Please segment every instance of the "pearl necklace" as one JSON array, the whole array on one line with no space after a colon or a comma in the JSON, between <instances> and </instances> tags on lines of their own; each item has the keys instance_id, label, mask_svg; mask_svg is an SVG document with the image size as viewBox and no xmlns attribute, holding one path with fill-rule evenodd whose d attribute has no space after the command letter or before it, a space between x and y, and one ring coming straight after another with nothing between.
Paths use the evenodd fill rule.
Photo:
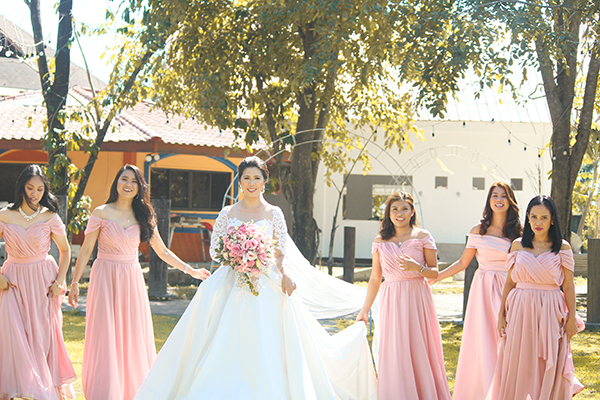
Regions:
<instances>
[{"instance_id":1,"label":"pearl necklace","mask_svg":"<svg viewBox=\"0 0 600 400\"><path fill-rule=\"evenodd\" d=\"M32 215L28 215L23 211L22 206L19 207L19 211L22 216L26 221L30 221L36 217L39 214L41 210L41 207L38 203L38 207L37 209Z\"/></svg>"}]
</instances>

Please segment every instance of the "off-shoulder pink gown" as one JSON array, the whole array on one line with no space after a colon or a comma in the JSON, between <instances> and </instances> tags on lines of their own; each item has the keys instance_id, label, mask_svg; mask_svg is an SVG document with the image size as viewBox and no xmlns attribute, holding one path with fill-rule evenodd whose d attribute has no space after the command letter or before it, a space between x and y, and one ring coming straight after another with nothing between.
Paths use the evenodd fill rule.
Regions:
<instances>
[{"instance_id":1,"label":"off-shoulder pink gown","mask_svg":"<svg viewBox=\"0 0 600 400\"><path fill-rule=\"evenodd\" d=\"M503 290L508 272L506 261L511 244L509 239L489 235L469 234L466 248L476 248L476 255L479 267L474 275L469 295L468 305L464 321L464 325L453 396L454 400L480 400L484 399L489 390L493 378L498 355L498 349L500 342L500 336L497 329L497 318L501 302Z\"/></svg>"},{"instance_id":2,"label":"off-shoulder pink gown","mask_svg":"<svg viewBox=\"0 0 600 400\"><path fill-rule=\"evenodd\" d=\"M116 222L91 215L85 234L100 229L98 240L98 255L92 266L87 301L86 327L82 377L84 393L87 400L132 400L156 357L156 353L150 307L144 280L138 258L138 248L140 241L140 230L137 224L124 228Z\"/></svg>"},{"instance_id":3,"label":"off-shoulder pink gown","mask_svg":"<svg viewBox=\"0 0 600 400\"><path fill-rule=\"evenodd\" d=\"M58 216L54 215L50 220L33 224L27 229L17 225L0 222L0 235L3 235L8 256L2 268L2 273L19 288L0 292L0 399L4 400L19 397L41 400L59 400L61 396L75 398L71 383L77 379L66 350L62 334L62 317L61 304L65 293L53 299L48 293L48 289L57 278L58 267L53 257L48 255L52 234L65 236L64 225Z\"/></svg>"},{"instance_id":4,"label":"off-shoulder pink gown","mask_svg":"<svg viewBox=\"0 0 600 400\"><path fill-rule=\"evenodd\" d=\"M403 255L409 256L421 265L425 265L424 248L436 249L435 242L430 234L422 239L410 239L399 245L393 242L373 243L372 252L378 252L384 278L380 292L380 344L378 374L378 399L383 400L418 400L431 399L442 400L451 398L446 377L440 329L430 287L424 277L418 272L400 270L397 264L398 256Z\"/></svg>"},{"instance_id":5,"label":"off-shoulder pink gown","mask_svg":"<svg viewBox=\"0 0 600 400\"><path fill-rule=\"evenodd\" d=\"M560 288L564 280L564 268L573 271L575 267L572 250L562 250L557 254L550 252L542 253L537 257L524 249L509 254L506 262L508 269L512 268L511 277L517 287L511 291L506 301L507 317L506 335L502 339L493 384L487 399L522 400L563 400L572 398L573 394L583 388L574 376L574 368L570 345L562 325L568 314L565 300ZM579 331L584 328L578 325Z\"/></svg>"}]
</instances>

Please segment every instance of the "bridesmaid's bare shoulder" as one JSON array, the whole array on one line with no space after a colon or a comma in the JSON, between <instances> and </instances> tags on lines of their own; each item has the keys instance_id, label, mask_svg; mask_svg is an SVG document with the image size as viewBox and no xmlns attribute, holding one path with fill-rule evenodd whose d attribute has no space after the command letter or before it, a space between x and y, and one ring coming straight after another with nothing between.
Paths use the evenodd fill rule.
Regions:
<instances>
[{"instance_id":1,"label":"bridesmaid's bare shoulder","mask_svg":"<svg viewBox=\"0 0 600 400\"><path fill-rule=\"evenodd\" d=\"M480 232L481 224L478 224L474 226L470 231L471 234L480 234Z\"/></svg>"},{"instance_id":2,"label":"bridesmaid's bare shoulder","mask_svg":"<svg viewBox=\"0 0 600 400\"><path fill-rule=\"evenodd\" d=\"M510 252L521 250L523 250L523 246L521 242L521 238L518 238L513 241L513 242L510 249Z\"/></svg>"},{"instance_id":3,"label":"bridesmaid's bare shoulder","mask_svg":"<svg viewBox=\"0 0 600 400\"><path fill-rule=\"evenodd\" d=\"M566 240L562 240L561 250L571 250L571 246L570 245Z\"/></svg>"},{"instance_id":4,"label":"bridesmaid's bare shoulder","mask_svg":"<svg viewBox=\"0 0 600 400\"><path fill-rule=\"evenodd\" d=\"M385 242L380 235L379 235L375 237L373 241L375 243L383 243Z\"/></svg>"},{"instance_id":5,"label":"bridesmaid's bare shoulder","mask_svg":"<svg viewBox=\"0 0 600 400\"><path fill-rule=\"evenodd\" d=\"M0 210L0 221L4 222L5 223L9 223L10 219L12 215L15 211L9 209L7 204L7 206L1 209Z\"/></svg>"},{"instance_id":6,"label":"bridesmaid's bare shoulder","mask_svg":"<svg viewBox=\"0 0 600 400\"><path fill-rule=\"evenodd\" d=\"M110 211L111 207L110 204L104 204L99 206L93 210L92 215L93 215L99 218L105 219L109 219Z\"/></svg>"},{"instance_id":7,"label":"bridesmaid's bare shoulder","mask_svg":"<svg viewBox=\"0 0 600 400\"><path fill-rule=\"evenodd\" d=\"M428 236L432 236L430 232L428 230L416 227L414 227L413 230L413 234L416 239L423 239L427 237Z\"/></svg>"}]
</instances>

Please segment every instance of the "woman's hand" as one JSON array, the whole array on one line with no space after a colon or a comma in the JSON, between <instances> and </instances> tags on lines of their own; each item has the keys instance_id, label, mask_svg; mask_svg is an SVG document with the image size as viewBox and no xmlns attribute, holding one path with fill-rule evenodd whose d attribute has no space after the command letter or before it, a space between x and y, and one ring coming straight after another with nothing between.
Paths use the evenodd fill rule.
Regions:
<instances>
[{"instance_id":1,"label":"woman's hand","mask_svg":"<svg viewBox=\"0 0 600 400\"><path fill-rule=\"evenodd\" d=\"M506 333L506 319L504 313L500 313L498 317L498 321L497 326L498 331L501 337L504 337Z\"/></svg>"},{"instance_id":2,"label":"woman's hand","mask_svg":"<svg viewBox=\"0 0 600 400\"><path fill-rule=\"evenodd\" d=\"M295 289L296 291L296 285L290 277L285 274L283 274L282 281L282 292L287 295L290 296Z\"/></svg>"},{"instance_id":3,"label":"woman's hand","mask_svg":"<svg viewBox=\"0 0 600 400\"><path fill-rule=\"evenodd\" d=\"M571 316L569 313L569 317L568 317L564 326L564 330L567 335L568 340L572 340L571 339L575 334L577 334L577 327L576 320L575 316Z\"/></svg>"},{"instance_id":4,"label":"woman's hand","mask_svg":"<svg viewBox=\"0 0 600 400\"><path fill-rule=\"evenodd\" d=\"M431 285L432 285L440 281L441 280L438 275L438 278L427 278L428 283Z\"/></svg>"},{"instance_id":5,"label":"woman's hand","mask_svg":"<svg viewBox=\"0 0 600 400\"><path fill-rule=\"evenodd\" d=\"M78 282L72 282L71 285L69 295L68 294L69 303L73 308L77 308L79 293L79 286Z\"/></svg>"},{"instance_id":6,"label":"woman's hand","mask_svg":"<svg viewBox=\"0 0 600 400\"><path fill-rule=\"evenodd\" d=\"M50 294L52 298L53 299L62 294L63 292L63 286L59 283L56 281L55 280L51 286L50 286L48 290L48 294Z\"/></svg>"},{"instance_id":7,"label":"woman's hand","mask_svg":"<svg viewBox=\"0 0 600 400\"><path fill-rule=\"evenodd\" d=\"M358 321L362 321L366 324L368 323L369 317L369 311L365 311L361 310L357 316L356 319L357 323Z\"/></svg>"},{"instance_id":8,"label":"woman's hand","mask_svg":"<svg viewBox=\"0 0 600 400\"><path fill-rule=\"evenodd\" d=\"M406 271L413 271L420 272L422 268L422 266L415 261L415 260L408 256L398 256L398 265L401 270Z\"/></svg>"},{"instance_id":9,"label":"woman's hand","mask_svg":"<svg viewBox=\"0 0 600 400\"><path fill-rule=\"evenodd\" d=\"M9 281L9 280L5 275L1 274L0 275L0 291L6 291L10 289L17 289L17 286Z\"/></svg>"},{"instance_id":10,"label":"woman's hand","mask_svg":"<svg viewBox=\"0 0 600 400\"><path fill-rule=\"evenodd\" d=\"M185 272L189 274L191 276L196 279L205 280L211 276L211 274L207 269L203 268L197 269L190 267L186 267Z\"/></svg>"}]
</instances>

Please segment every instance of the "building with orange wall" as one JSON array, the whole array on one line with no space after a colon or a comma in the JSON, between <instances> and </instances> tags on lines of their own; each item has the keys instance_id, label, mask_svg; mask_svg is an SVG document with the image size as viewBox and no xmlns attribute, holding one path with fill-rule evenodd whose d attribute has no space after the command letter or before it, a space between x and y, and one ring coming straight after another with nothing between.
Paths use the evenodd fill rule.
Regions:
<instances>
[{"instance_id":1,"label":"building with orange wall","mask_svg":"<svg viewBox=\"0 0 600 400\"><path fill-rule=\"evenodd\" d=\"M167 116L161 111L152 109L152 103L142 102L135 107L124 111L112 122L116 130L108 132L84 193L90 197L94 208L104 203L108 197L108 191L117 171L125 164L133 164L141 169L150 185L152 197L170 198L173 220L182 217L201 222L206 229L210 229L224 203L237 196L238 186L235 180L236 165L249 153L235 149L236 139L234 132L220 130L192 120L177 116ZM24 165L35 163L47 163L47 154L42 149L44 110L42 106L40 92L30 91L14 96L0 99L0 203L13 201L14 182ZM171 249L188 262L208 261L208 236L206 230L202 236L197 226L183 226L176 223L171 243ZM70 151L66 154L77 167L84 168L89 156L80 151ZM91 94L89 90L75 86L70 93L79 102L90 100ZM81 234L73 239L75 244L83 240Z\"/></svg>"}]
</instances>

